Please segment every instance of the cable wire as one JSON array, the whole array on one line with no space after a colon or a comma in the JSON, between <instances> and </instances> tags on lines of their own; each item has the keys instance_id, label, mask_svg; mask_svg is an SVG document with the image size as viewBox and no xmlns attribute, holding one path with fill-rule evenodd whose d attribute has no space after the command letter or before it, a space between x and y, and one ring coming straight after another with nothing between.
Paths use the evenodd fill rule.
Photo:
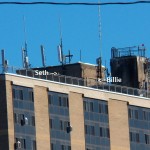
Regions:
<instances>
[{"instance_id":1,"label":"cable wire","mask_svg":"<svg viewBox=\"0 0 150 150\"><path fill-rule=\"evenodd\" d=\"M86 2L0 2L0 5L94 5L92 6L97 5L125 5L140 4L146 4L150 3L150 1L136 1L132 2L105 2L99 3L93 2L95 3L91 2L92 3Z\"/></svg>"}]
</instances>

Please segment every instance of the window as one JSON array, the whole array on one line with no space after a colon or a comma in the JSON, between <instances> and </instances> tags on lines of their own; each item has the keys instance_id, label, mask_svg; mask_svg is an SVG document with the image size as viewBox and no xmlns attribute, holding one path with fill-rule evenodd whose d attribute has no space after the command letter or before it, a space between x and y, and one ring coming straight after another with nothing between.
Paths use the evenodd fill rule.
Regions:
<instances>
[{"instance_id":1,"label":"window","mask_svg":"<svg viewBox=\"0 0 150 150\"><path fill-rule=\"evenodd\" d=\"M63 145L61 145L61 150L65 150L65 146Z\"/></svg>"},{"instance_id":2,"label":"window","mask_svg":"<svg viewBox=\"0 0 150 150\"><path fill-rule=\"evenodd\" d=\"M89 126L85 125L85 134L88 134L88 127Z\"/></svg>"},{"instance_id":3,"label":"window","mask_svg":"<svg viewBox=\"0 0 150 150\"><path fill-rule=\"evenodd\" d=\"M60 130L63 130L63 121L60 120Z\"/></svg>"},{"instance_id":4,"label":"window","mask_svg":"<svg viewBox=\"0 0 150 150\"><path fill-rule=\"evenodd\" d=\"M48 95L48 102L51 106L52 102L52 95Z\"/></svg>"},{"instance_id":5,"label":"window","mask_svg":"<svg viewBox=\"0 0 150 150\"><path fill-rule=\"evenodd\" d=\"M59 106L62 106L62 101L60 95L58 98L59 102Z\"/></svg>"},{"instance_id":6,"label":"window","mask_svg":"<svg viewBox=\"0 0 150 150\"><path fill-rule=\"evenodd\" d=\"M71 146L63 145L61 145L61 150L71 150Z\"/></svg>"},{"instance_id":7,"label":"window","mask_svg":"<svg viewBox=\"0 0 150 150\"><path fill-rule=\"evenodd\" d=\"M90 131L91 135L95 135L95 131L94 126L91 126L91 133Z\"/></svg>"},{"instance_id":8,"label":"window","mask_svg":"<svg viewBox=\"0 0 150 150\"><path fill-rule=\"evenodd\" d=\"M143 112L143 120L148 120L148 112L144 111Z\"/></svg>"},{"instance_id":9,"label":"window","mask_svg":"<svg viewBox=\"0 0 150 150\"><path fill-rule=\"evenodd\" d=\"M71 146L68 146L68 150L71 150Z\"/></svg>"},{"instance_id":10,"label":"window","mask_svg":"<svg viewBox=\"0 0 150 150\"><path fill-rule=\"evenodd\" d=\"M19 124L23 126L26 125L30 125L35 126L35 116L30 116L30 117L29 121L27 117L26 118L24 114L20 114L14 113L14 123Z\"/></svg>"},{"instance_id":11,"label":"window","mask_svg":"<svg viewBox=\"0 0 150 150\"><path fill-rule=\"evenodd\" d=\"M136 142L139 143L140 142L139 133L134 134L137 136L135 136L136 138Z\"/></svg>"},{"instance_id":12,"label":"window","mask_svg":"<svg viewBox=\"0 0 150 150\"><path fill-rule=\"evenodd\" d=\"M32 141L32 150L36 150L36 141L34 141L36 140Z\"/></svg>"},{"instance_id":13,"label":"window","mask_svg":"<svg viewBox=\"0 0 150 150\"><path fill-rule=\"evenodd\" d=\"M110 135L109 128L100 127L99 130L100 128L100 137L105 137L110 138Z\"/></svg>"},{"instance_id":14,"label":"window","mask_svg":"<svg viewBox=\"0 0 150 150\"><path fill-rule=\"evenodd\" d=\"M14 123L19 123L19 118L18 114L14 113Z\"/></svg>"},{"instance_id":15,"label":"window","mask_svg":"<svg viewBox=\"0 0 150 150\"><path fill-rule=\"evenodd\" d=\"M13 89L12 93L13 95L14 100L16 97L16 91L17 90Z\"/></svg>"},{"instance_id":16,"label":"window","mask_svg":"<svg viewBox=\"0 0 150 150\"><path fill-rule=\"evenodd\" d=\"M99 105L99 113L109 114L108 113L108 105L100 104Z\"/></svg>"},{"instance_id":17,"label":"window","mask_svg":"<svg viewBox=\"0 0 150 150\"><path fill-rule=\"evenodd\" d=\"M102 104L99 104L99 113L102 113Z\"/></svg>"},{"instance_id":18,"label":"window","mask_svg":"<svg viewBox=\"0 0 150 150\"><path fill-rule=\"evenodd\" d=\"M58 99L59 101L59 106L68 107L69 107L68 100L68 98L66 97L60 97L60 95Z\"/></svg>"},{"instance_id":19,"label":"window","mask_svg":"<svg viewBox=\"0 0 150 150\"><path fill-rule=\"evenodd\" d=\"M35 126L35 116L31 116L31 125L34 126Z\"/></svg>"},{"instance_id":20,"label":"window","mask_svg":"<svg viewBox=\"0 0 150 150\"><path fill-rule=\"evenodd\" d=\"M133 117L133 110L129 108L128 113L129 118L132 119Z\"/></svg>"},{"instance_id":21,"label":"window","mask_svg":"<svg viewBox=\"0 0 150 150\"><path fill-rule=\"evenodd\" d=\"M93 112L94 111L93 102L90 102L90 111Z\"/></svg>"},{"instance_id":22,"label":"window","mask_svg":"<svg viewBox=\"0 0 150 150\"><path fill-rule=\"evenodd\" d=\"M134 110L129 108L128 113L129 118L132 119L139 119L139 110Z\"/></svg>"},{"instance_id":23,"label":"window","mask_svg":"<svg viewBox=\"0 0 150 150\"><path fill-rule=\"evenodd\" d=\"M69 126L70 123L68 121L64 121L64 131L66 131L68 126Z\"/></svg>"},{"instance_id":24,"label":"window","mask_svg":"<svg viewBox=\"0 0 150 150\"><path fill-rule=\"evenodd\" d=\"M62 100L64 108L65 107L67 106L67 102L66 97L63 97Z\"/></svg>"},{"instance_id":25,"label":"window","mask_svg":"<svg viewBox=\"0 0 150 150\"><path fill-rule=\"evenodd\" d=\"M103 137L103 130L101 126L100 129L100 137Z\"/></svg>"},{"instance_id":26,"label":"window","mask_svg":"<svg viewBox=\"0 0 150 150\"><path fill-rule=\"evenodd\" d=\"M150 144L150 136L146 134L145 135L145 142L146 144Z\"/></svg>"},{"instance_id":27,"label":"window","mask_svg":"<svg viewBox=\"0 0 150 150\"><path fill-rule=\"evenodd\" d=\"M108 114L108 105L105 105L105 114Z\"/></svg>"},{"instance_id":28,"label":"window","mask_svg":"<svg viewBox=\"0 0 150 150\"><path fill-rule=\"evenodd\" d=\"M35 102L34 101L34 96L33 91L29 91L29 101Z\"/></svg>"},{"instance_id":29,"label":"window","mask_svg":"<svg viewBox=\"0 0 150 150\"><path fill-rule=\"evenodd\" d=\"M130 140L132 143L133 139L133 135L131 131L130 133Z\"/></svg>"},{"instance_id":30,"label":"window","mask_svg":"<svg viewBox=\"0 0 150 150\"><path fill-rule=\"evenodd\" d=\"M67 127L68 127L70 123L68 121L64 121L60 120L60 130L67 131Z\"/></svg>"},{"instance_id":31,"label":"window","mask_svg":"<svg viewBox=\"0 0 150 150\"><path fill-rule=\"evenodd\" d=\"M140 134L138 133L132 132L128 133L130 134L130 141L133 142L139 143L140 141Z\"/></svg>"},{"instance_id":32,"label":"window","mask_svg":"<svg viewBox=\"0 0 150 150\"><path fill-rule=\"evenodd\" d=\"M84 111L88 111L93 112L94 110L94 106L93 102L89 102L85 101L83 103Z\"/></svg>"},{"instance_id":33,"label":"window","mask_svg":"<svg viewBox=\"0 0 150 150\"><path fill-rule=\"evenodd\" d=\"M108 128L106 128L106 137L109 138L110 138L110 133Z\"/></svg>"},{"instance_id":34,"label":"window","mask_svg":"<svg viewBox=\"0 0 150 150\"><path fill-rule=\"evenodd\" d=\"M21 120L19 120L21 125L23 125L21 126L25 125L25 118L24 114L19 114L19 119Z\"/></svg>"},{"instance_id":35,"label":"window","mask_svg":"<svg viewBox=\"0 0 150 150\"><path fill-rule=\"evenodd\" d=\"M69 107L69 103L68 96L66 99L67 103L67 107Z\"/></svg>"},{"instance_id":36,"label":"window","mask_svg":"<svg viewBox=\"0 0 150 150\"><path fill-rule=\"evenodd\" d=\"M22 100L23 100L23 90L19 90L19 99Z\"/></svg>"},{"instance_id":37,"label":"window","mask_svg":"<svg viewBox=\"0 0 150 150\"><path fill-rule=\"evenodd\" d=\"M135 110L135 119L138 119L139 117L139 115L138 110Z\"/></svg>"},{"instance_id":38,"label":"window","mask_svg":"<svg viewBox=\"0 0 150 150\"><path fill-rule=\"evenodd\" d=\"M51 150L54 150L54 145L55 144L51 143Z\"/></svg>"},{"instance_id":39,"label":"window","mask_svg":"<svg viewBox=\"0 0 150 150\"><path fill-rule=\"evenodd\" d=\"M54 127L54 120L53 119L49 119L50 124L50 128L53 129Z\"/></svg>"},{"instance_id":40,"label":"window","mask_svg":"<svg viewBox=\"0 0 150 150\"><path fill-rule=\"evenodd\" d=\"M85 126L85 134L90 135L95 135L95 127L94 126L86 125Z\"/></svg>"},{"instance_id":41,"label":"window","mask_svg":"<svg viewBox=\"0 0 150 150\"><path fill-rule=\"evenodd\" d=\"M62 106L67 107L69 107L68 100L68 98L67 97L63 97L62 100Z\"/></svg>"},{"instance_id":42,"label":"window","mask_svg":"<svg viewBox=\"0 0 150 150\"><path fill-rule=\"evenodd\" d=\"M83 103L84 109L84 111L88 111L88 102L84 101Z\"/></svg>"},{"instance_id":43,"label":"window","mask_svg":"<svg viewBox=\"0 0 150 150\"><path fill-rule=\"evenodd\" d=\"M27 116L26 118L24 114L20 114L14 113L14 123L19 124L22 126L27 125L29 124L28 120ZM32 123L32 122L31 121L31 123ZM34 124L35 126L35 123Z\"/></svg>"}]
</instances>

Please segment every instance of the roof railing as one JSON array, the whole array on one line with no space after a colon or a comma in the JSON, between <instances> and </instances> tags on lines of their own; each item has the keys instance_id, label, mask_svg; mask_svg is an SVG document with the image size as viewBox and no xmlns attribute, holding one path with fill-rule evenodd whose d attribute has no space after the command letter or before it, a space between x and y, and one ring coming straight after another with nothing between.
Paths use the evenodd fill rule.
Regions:
<instances>
[{"instance_id":1,"label":"roof railing","mask_svg":"<svg viewBox=\"0 0 150 150\"><path fill-rule=\"evenodd\" d=\"M114 92L130 95L132 95L142 97L150 98L150 91L148 91L144 89L140 89L129 87L119 85L115 84L113 84L105 82L101 82L95 79L90 78L86 78L86 79L69 76L63 75L61 75L55 72L42 72L41 70L38 71L41 71L38 75L36 71L36 70L29 69L25 69L19 68L12 66L8 66L4 68L2 65L0 68L0 73L2 74L6 73L10 73L24 76L28 76L29 77L41 79L48 80L56 82L68 84L81 86L88 87L92 88L97 89ZM36 69L38 70L38 68Z\"/></svg>"}]
</instances>

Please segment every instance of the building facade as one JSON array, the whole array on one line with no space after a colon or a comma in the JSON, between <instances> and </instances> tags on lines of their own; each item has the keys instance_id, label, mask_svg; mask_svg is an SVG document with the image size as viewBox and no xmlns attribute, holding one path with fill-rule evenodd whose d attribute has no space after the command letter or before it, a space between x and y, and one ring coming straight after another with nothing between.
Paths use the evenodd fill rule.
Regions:
<instances>
[{"instance_id":1,"label":"building facade","mask_svg":"<svg viewBox=\"0 0 150 150\"><path fill-rule=\"evenodd\" d=\"M13 74L6 73L0 75L0 146L0 150L75 150L150 150L150 99L145 97L126 94L83 86L63 83L42 79Z\"/></svg>"}]
</instances>

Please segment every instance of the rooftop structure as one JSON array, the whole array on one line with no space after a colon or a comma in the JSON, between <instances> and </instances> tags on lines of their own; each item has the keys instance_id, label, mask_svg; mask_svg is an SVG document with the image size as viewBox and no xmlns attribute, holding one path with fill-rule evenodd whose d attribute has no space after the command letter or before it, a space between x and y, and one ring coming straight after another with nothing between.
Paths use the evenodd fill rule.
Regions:
<instances>
[{"instance_id":1,"label":"rooftop structure","mask_svg":"<svg viewBox=\"0 0 150 150\"><path fill-rule=\"evenodd\" d=\"M119 85L125 86L142 89L148 89L147 84L148 86L149 82L147 78L147 71L146 66L148 66L148 62L146 57L145 56L145 51L146 49L144 45L136 47L137 46L132 47L120 48L112 48L111 51L111 56L112 56L110 61L111 71L111 76L116 77L118 77L122 79L122 82L115 84L121 84Z\"/></svg>"}]
</instances>

